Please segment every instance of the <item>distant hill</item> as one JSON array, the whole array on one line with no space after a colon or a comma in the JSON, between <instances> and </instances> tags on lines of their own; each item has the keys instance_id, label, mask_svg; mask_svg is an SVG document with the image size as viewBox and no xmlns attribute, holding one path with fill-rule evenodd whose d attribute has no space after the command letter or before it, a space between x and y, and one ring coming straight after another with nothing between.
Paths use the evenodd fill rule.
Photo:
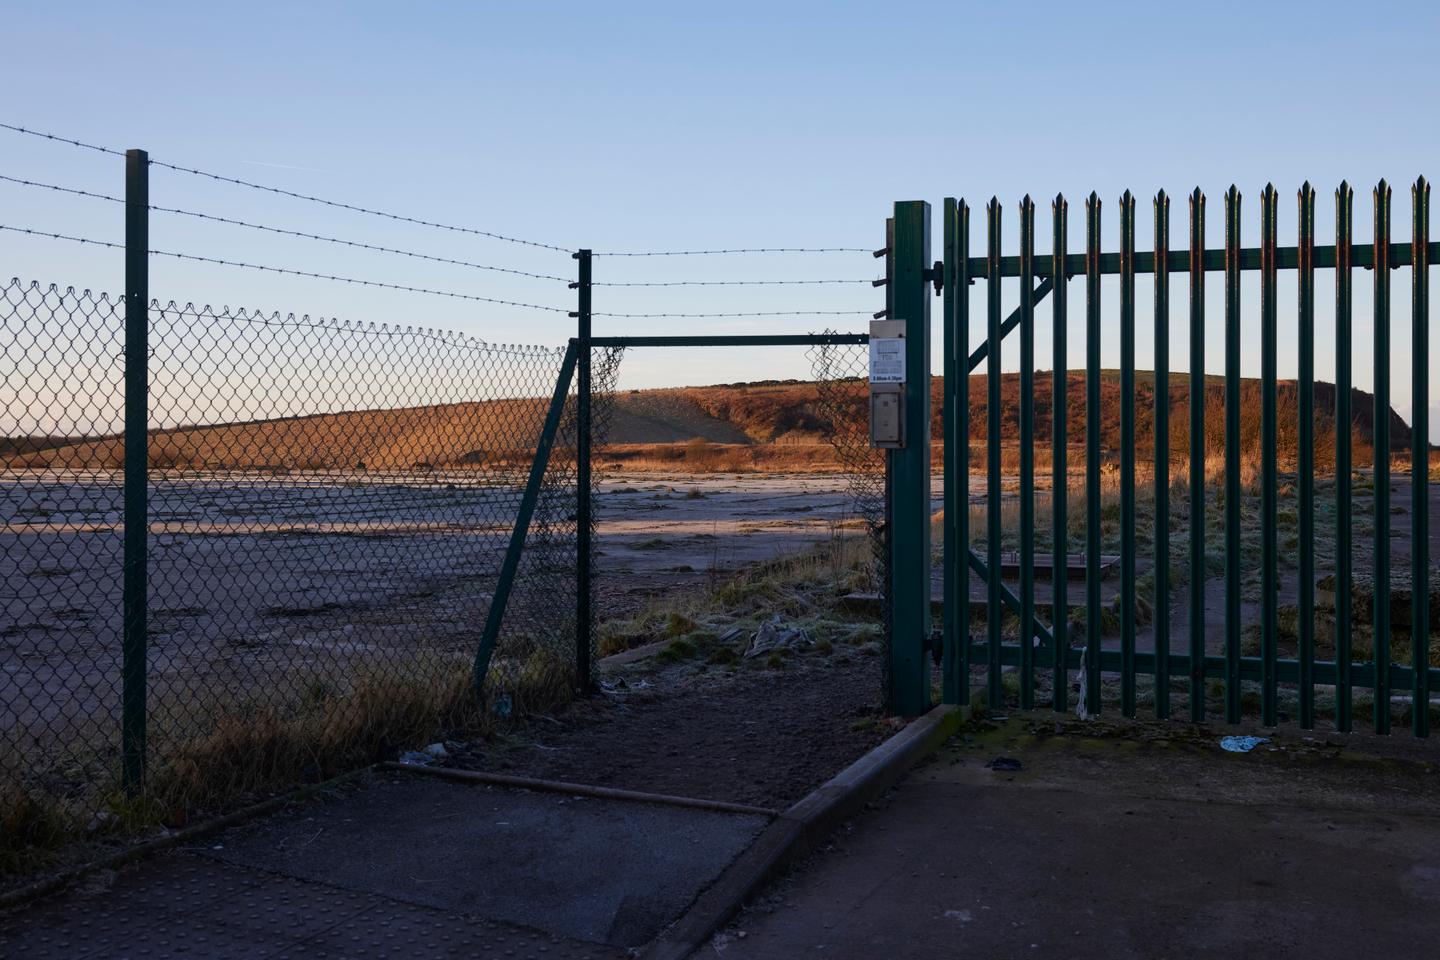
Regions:
<instances>
[{"instance_id":1,"label":"distant hill","mask_svg":"<svg viewBox=\"0 0 1440 960\"><path fill-rule=\"evenodd\" d=\"M402 470L524 464L543 423L546 400L509 400L336 413L154 431L149 442L154 466L205 469L253 468ZM609 417L606 458L617 462L675 464L679 460L696 469L779 469L836 465L829 438L836 428L855 437L865 430L865 383L853 379L820 386L813 382L781 381L631 391L616 393ZM30 437L0 439L0 463L11 466L116 468L121 464L124 443L116 436L87 439ZM1112 455L1119 445L1119 373L1109 369L1102 374L1101 447ZM1182 455L1188 448L1188 376L1170 374L1171 455ZM1327 383L1315 384L1317 460L1324 464L1333 448L1335 387ZM1253 455L1260 441L1260 382L1249 378L1241 384L1241 447ZM1140 371L1136 377L1136 436L1142 451L1153 449L1154 374ZM1293 457L1297 430L1296 386L1292 380L1278 384L1279 444L1282 459ZM1207 446L1219 450L1224 438L1223 379L1212 376L1205 385ZM1358 389L1352 393L1352 436L1358 459L1369 450L1373 433L1372 397ZM1073 371L1067 377L1069 442L1083 445L1085 434L1085 376ZM1051 443L1053 376L1037 372L1034 388L1036 443ZM1008 445L1018 441L1019 374L1002 377L1002 441ZM983 376L969 381L972 444L986 441L986 386ZM1410 427L1391 410L1391 439L1395 451L1408 450ZM937 377L932 386L933 428L939 436L943 384Z\"/></svg>"}]
</instances>

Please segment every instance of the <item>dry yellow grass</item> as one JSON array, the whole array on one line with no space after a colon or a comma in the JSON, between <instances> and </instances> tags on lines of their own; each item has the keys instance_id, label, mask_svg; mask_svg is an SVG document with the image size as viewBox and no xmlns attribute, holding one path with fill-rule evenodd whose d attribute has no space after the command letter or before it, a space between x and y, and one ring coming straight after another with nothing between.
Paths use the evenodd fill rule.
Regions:
<instances>
[{"instance_id":1,"label":"dry yellow grass","mask_svg":"<svg viewBox=\"0 0 1440 960\"><path fill-rule=\"evenodd\" d=\"M521 662L508 664L505 688L515 720L497 718L488 699L474 696L468 664L416 660L404 669L360 670L342 691L334 691L318 676L299 701L285 705L238 702L209 708L203 730L195 735L168 735L164 729L153 732L149 746L151 762L143 792L129 797L114 780L88 791L75 784L56 789L59 778L50 772L17 770L13 754L0 772L0 877L30 871L44 865L61 846L85 836L91 823L104 822L103 835L135 836L159 825L175 827L308 783L332 777L443 738L482 738L506 724L559 708L573 697L573 668L545 650L536 650Z\"/></svg>"}]
</instances>

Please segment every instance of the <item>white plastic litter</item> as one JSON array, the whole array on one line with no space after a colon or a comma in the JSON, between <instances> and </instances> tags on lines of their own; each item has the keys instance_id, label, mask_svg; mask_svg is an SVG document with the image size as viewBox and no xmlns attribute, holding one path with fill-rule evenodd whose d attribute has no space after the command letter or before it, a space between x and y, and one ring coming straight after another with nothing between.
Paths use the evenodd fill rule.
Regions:
<instances>
[{"instance_id":1,"label":"white plastic litter","mask_svg":"<svg viewBox=\"0 0 1440 960\"><path fill-rule=\"evenodd\" d=\"M751 658L783 649L796 649L809 646L814 642L804 628L783 626L781 618L777 613L771 620L763 622L755 634L751 647L744 655L745 660Z\"/></svg>"},{"instance_id":2,"label":"white plastic litter","mask_svg":"<svg viewBox=\"0 0 1440 960\"><path fill-rule=\"evenodd\" d=\"M1256 747L1269 742L1269 738L1256 737L1248 736L1225 736L1220 741L1221 748L1227 752L1248 753Z\"/></svg>"}]
</instances>

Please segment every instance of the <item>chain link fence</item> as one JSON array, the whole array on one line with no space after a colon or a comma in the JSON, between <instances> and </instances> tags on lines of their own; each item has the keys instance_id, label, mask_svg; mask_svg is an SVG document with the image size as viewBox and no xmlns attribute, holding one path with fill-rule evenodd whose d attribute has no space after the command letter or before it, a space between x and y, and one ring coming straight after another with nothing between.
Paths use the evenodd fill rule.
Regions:
<instances>
[{"instance_id":1,"label":"chain link fence","mask_svg":"<svg viewBox=\"0 0 1440 960\"><path fill-rule=\"evenodd\" d=\"M572 694L576 680L576 399L572 382L482 699L472 696L470 668L565 350L501 345L431 330L152 302L149 335L148 736L152 785L189 767L220 792L234 751L274 751L268 779L331 772L351 745L390 754L421 729L439 730L480 706L485 721L547 708ZM123 500L124 303L105 295L11 281L0 293L0 359L4 396L0 441L0 531L5 585L0 607L0 786L80 801L114 788L119 770ZM615 360L602 355L593 370L596 398L612 394ZM597 435L609 418L602 401L592 416Z\"/></svg>"},{"instance_id":2,"label":"chain link fence","mask_svg":"<svg viewBox=\"0 0 1440 960\"><path fill-rule=\"evenodd\" d=\"M855 515L863 520L871 549L870 587L878 597L881 628L882 708L888 712L892 645L889 586L890 556L887 467L883 450L872 447L869 432L868 344L818 344L807 351L817 388L817 416L827 427L827 436L843 468Z\"/></svg>"}]
</instances>

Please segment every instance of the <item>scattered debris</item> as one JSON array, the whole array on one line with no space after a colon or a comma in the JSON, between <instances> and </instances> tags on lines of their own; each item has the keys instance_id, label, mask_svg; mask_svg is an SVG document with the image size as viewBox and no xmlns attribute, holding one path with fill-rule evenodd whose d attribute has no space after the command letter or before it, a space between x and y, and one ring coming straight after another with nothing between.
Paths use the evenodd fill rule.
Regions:
<instances>
[{"instance_id":1,"label":"scattered debris","mask_svg":"<svg viewBox=\"0 0 1440 960\"><path fill-rule=\"evenodd\" d=\"M1006 757L996 757L989 761L985 764L986 768L997 771L1008 772L1020 771L1022 768L1022 764L1020 760Z\"/></svg>"},{"instance_id":2,"label":"scattered debris","mask_svg":"<svg viewBox=\"0 0 1440 960\"><path fill-rule=\"evenodd\" d=\"M599 682L599 688L602 693L609 696L616 696L632 690L642 690L647 688L651 685L649 681L643 678L637 679L632 683L627 681L623 676L613 679L601 678Z\"/></svg>"},{"instance_id":3,"label":"scattered debris","mask_svg":"<svg viewBox=\"0 0 1440 960\"><path fill-rule=\"evenodd\" d=\"M405 751L400 754L398 758L400 763L422 765L429 765L435 762L435 758L423 751Z\"/></svg>"},{"instance_id":4,"label":"scattered debris","mask_svg":"<svg viewBox=\"0 0 1440 960\"><path fill-rule=\"evenodd\" d=\"M750 649L743 655L747 659L787 649L792 650L813 645L813 640L803 628L795 627L787 627L782 624L781 616L777 614L770 620L763 622L755 634Z\"/></svg>"},{"instance_id":5,"label":"scattered debris","mask_svg":"<svg viewBox=\"0 0 1440 960\"><path fill-rule=\"evenodd\" d=\"M102 810L94 813L86 827L86 832L92 834L108 829L116 823L118 819L111 811Z\"/></svg>"},{"instance_id":6,"label":"scattered debris","mask_svg":"<svg viewBox=\"0 0 1440 960\"><path fill-rule=\"evenodd\" d=\"M1248 753L1258 746L1269 742L1269 738L1247 736L1226 736L1221 738L1220 745L1224 751L1237 753Z\"/></svg>"},{"instance_id":7,"label":"scattered debris","mask_svg":"<svg viewBox=\"0 0 1440 960\"><path fill-rule=\"evenodd\" d=\"M430 757L437 760L444 760L450 755L444 744L437 742L429 745L425 747L423 752Z\"/></svg>"}]
</instances>

